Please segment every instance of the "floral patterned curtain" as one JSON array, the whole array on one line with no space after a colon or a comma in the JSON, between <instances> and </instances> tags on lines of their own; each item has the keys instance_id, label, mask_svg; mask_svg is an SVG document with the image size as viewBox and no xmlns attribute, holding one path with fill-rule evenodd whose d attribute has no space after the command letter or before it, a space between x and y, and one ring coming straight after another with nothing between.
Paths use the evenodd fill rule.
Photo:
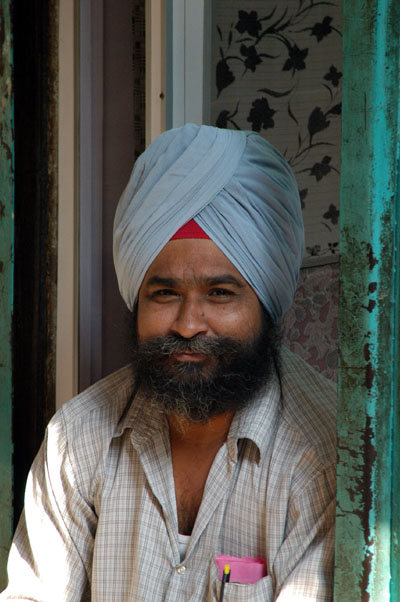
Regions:
<instances>
[{"instance_id":1,"label":"floral patterned curtain","mask_svg":"<svg viewBox=\"0 0 400 602\"><path fill-rule=\"evenodd\" d=\"M341 88L341 1L295 0L253 0L214 0L212 53L214 80L212 84L211 123L222 127L253 130L261 133L285 155L297 176L306 231L306 247L304 265L316 265L333 261L337 258L338 248Z\"/></svg>"}]
</instances>

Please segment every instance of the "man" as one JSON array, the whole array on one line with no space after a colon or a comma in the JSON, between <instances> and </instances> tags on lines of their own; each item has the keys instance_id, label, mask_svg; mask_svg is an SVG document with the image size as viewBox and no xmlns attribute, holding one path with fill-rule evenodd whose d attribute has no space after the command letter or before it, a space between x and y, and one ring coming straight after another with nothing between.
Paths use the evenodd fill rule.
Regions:
<instances>
[{"instance_id":1,"label":"man","mask_svg":"<svg viewBox=\"0 0 400 602\"><path fill-rule=\"evenodd\" d=\"M257 134L190 125L163 133L139 158L117 209L114 233L114 259L121 293L133 315L133 363L101 381L64 406L52 420L28 480L25 510L15 537L9 563L10 585L1 598L58 602L211 601L220 600L221 574L216 561L222 555L251 559L245 571L261 566L261 578L251 582L233 571L224 591L224 601L331 601L336 449L335 451L334 388L297 357L279 350L279 320L292 302L302 255L303 235L300 204L295 179L283 157Z\"/></svg>"}]
</instances>

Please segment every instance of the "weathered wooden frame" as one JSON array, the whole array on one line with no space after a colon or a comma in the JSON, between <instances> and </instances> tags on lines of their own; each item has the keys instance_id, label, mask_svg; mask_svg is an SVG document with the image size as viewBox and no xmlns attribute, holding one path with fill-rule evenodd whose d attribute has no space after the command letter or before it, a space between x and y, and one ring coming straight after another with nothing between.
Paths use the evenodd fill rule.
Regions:
<instances>
[{"instance_id":1,"label":"weathered wooden frame","mask_svg":"<svg viewBox=\"0 0 400 602\"><path fill-rule=\"evenodd\" d=\"M12 460L11 418L12 406L12 338L11 334L13 305L13 223L14 201L13 150L12 54L10 1L0 0L0 96L2 100L0 104L0 270L0 591L6 586L6 563L12 532L13 513L12 508L12 487L13 483Z\"/></svg>"},{"instance_id":2,"label":"weathered wooden frame","mask_svg":"<svg viewBox=\"0 0 400 602\"><path fill-rule=\"evenodd\" d=\"M340 602L380 602L400 599L399 510L400 498L400 370L399 366L400 316L400 284L399 243L400 239L399 158L399 91L400 5L397 0L344 0L343 134L342 138L340 303L339 316L340 328L339 347L340 351L338 425L338 503L336 527L335 601Z\"/></svg>"}]
</instances>

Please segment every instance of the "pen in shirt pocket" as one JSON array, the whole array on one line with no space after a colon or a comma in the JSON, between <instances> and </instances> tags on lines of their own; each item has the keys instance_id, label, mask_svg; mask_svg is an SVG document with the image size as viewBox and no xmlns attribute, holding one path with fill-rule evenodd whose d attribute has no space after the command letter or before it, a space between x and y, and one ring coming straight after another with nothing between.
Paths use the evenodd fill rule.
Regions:
<instances>
[{"instance_id":1,"label":"pen in shirt pocket","mask_svg":"<svg viewBox=\"0 0 400 602\"><path fill-rule=\"evenodd\" d=\"M220 591L219 602L223 602L225 583L229 582L230 574L230 565L225 563L222 578Z\"/></svg>"}]
</instances>

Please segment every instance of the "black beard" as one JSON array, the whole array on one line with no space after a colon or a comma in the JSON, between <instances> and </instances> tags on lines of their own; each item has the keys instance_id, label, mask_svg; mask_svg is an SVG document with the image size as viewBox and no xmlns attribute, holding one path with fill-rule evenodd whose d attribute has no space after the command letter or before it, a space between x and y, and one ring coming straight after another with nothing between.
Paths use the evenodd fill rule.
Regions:
<instances>
[{"instance_id":1,"label":"black beard","mask_svg":"<svg viewBox=\"0 0 400 602\"><path fill-rule=\"evenodd\" d=\"M168 414L173 414L189 421L200 423L208 421L211 417L229 411L237 411L245 407L268 381L275 367L279 374L279 349L280 331L265 312L261 332L251 343L228 337L210 337L198 336L188 339L176 335L161 337L138 343L135 318L133 357L132 361L137 383L148 396ZM180 362L172 359L170 355L188 350L207 356L206 360L199 362Z\"/></svg>"}]
</instances>

